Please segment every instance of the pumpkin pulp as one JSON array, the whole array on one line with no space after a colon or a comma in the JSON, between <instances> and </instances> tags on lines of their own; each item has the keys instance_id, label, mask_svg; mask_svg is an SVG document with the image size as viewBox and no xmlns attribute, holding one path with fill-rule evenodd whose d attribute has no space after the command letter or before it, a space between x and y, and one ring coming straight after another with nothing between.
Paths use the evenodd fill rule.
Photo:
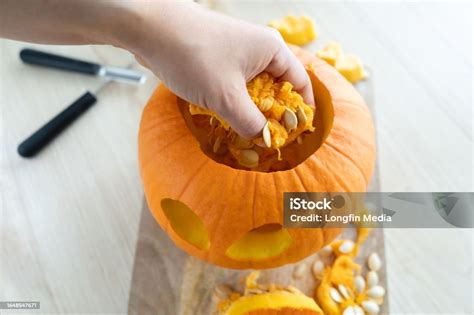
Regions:
<instances>
[{"instance_id":1,"label":"pumpkin pulp","mask_svg":"<svg viewBox=\"0 0 474 315\"><path fill-rule=\"evenodd\" d=\"M227 122L213 112L193 104L189 104L189 112L192 116L196 128L205 130L208 137L208 145L212 147L212 151L223 164L240 169L249 169L266 172L289 169L293 163L291 154L282 154L281 149L295 142L302 144L305 135L315 130L313 123L315 109L304 103L303 98L294 90L290 82L277 82L267 73L263 72L247 84L247 90L252 100L267 119L267 124L264 129L262 136L252 140L248 140L241 137L234 132ZM265 128L267 128L267 137L265 137Z\"/></svg>"}]
</instances>

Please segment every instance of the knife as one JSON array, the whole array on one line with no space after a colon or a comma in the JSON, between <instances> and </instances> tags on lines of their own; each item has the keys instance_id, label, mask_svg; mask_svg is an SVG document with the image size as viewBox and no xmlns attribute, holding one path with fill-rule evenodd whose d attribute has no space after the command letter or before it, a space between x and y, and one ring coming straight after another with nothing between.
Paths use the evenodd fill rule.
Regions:
<instances>
[{"instance_id":1,"label":"knife","mask_svg":"<svg viewBox=\"0 0 474 315\"><path fill-rule=\"evenodd\" d=\"M31 49L21 49L20 56L21 60L26 63L31 64L53 68L80 73L102 77L116 81L138 84L142 84L146 81L146 77L144 73L139 71L118 67L108 66L86 61L71 58Z\"/></svg>"}]
</instances>

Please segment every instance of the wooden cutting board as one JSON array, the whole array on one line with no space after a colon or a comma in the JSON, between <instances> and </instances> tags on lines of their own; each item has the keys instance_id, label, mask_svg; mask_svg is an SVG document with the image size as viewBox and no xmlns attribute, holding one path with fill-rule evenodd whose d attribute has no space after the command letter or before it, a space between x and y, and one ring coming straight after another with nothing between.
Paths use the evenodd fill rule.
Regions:
<instances>
[{"instance_id":1,"label":"wooden cutting board","mask_svg":"<svg viewBox=\"0 0 474 315\"><path fill-rule=\"evenodd\" d=\"M190 256L174 245L170 239L159 226L152 216L144 201L139 230L130 294L128 314L133 315L137 314L182 315L209 315L214 311L216 302L213 298L213 291L216 285L223 283L228 284L242 292L243 279L249 274L249 270L231 270L215 266ZM300 262L261 272L260 283L275 283L281 285L294 285L306 294L311 297L316 284L310 271L311 263L317 259L315 254ZM385 263L384 238L383 229L374 229L361 248L357 262L363 265L363 275L367 270L366 259L370 253L377 252ZM357 86L374 114L370 80ZM295 266L304 263L307 267L306 277L296 280L292 277ZM379 186L378 167L377 168L368 191L380 191ZM386 263L379 272L380 284L387 289ZM346 229L340 237L354 239L356 229ZM380 314L388 314L388 296L383 303Z\"/></svg>"}]
</instances>

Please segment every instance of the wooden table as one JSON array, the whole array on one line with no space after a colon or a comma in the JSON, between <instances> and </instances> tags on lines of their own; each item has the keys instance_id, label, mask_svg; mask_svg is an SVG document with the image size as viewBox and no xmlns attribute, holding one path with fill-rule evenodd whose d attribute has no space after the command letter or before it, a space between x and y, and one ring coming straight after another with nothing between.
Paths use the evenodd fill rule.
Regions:
<instances>
[{"instance_id":1,"label":"wooden table","mask_svg":"<svg viewBox=\"0 0 474 315\"><path fill-rule=\"evenodd\" d=\"M101 83L97 79L24 65L19 61L18 52L23 47L32 45L0 40L1 159L0 268L0 300L41 300L41 313L126 313L132 267L143 194L137 166L136 141L140 113L157 80L151 76L145 86L137 87L114 83L102 92L96 105L34 160L24 160L17 155L15 146L35 129L87 89L93 89ZM318 24L319 39L310 49L315 50L330 40L340 41L346 50L358 54L373 69L372 78L375 83L381 184L383 191L473 191L473 151L472 114L471 4L467 3L364 3L295 2L289 3L208 1L219 11L259 23L293 12L313 16ZM473 308L472 230L420 230L393 229L385 231L391 313L471 313ZM55 52L120 65L126 65L131 57L128 53L109 47L38 47Z\"/></svg>"}]
</instances>

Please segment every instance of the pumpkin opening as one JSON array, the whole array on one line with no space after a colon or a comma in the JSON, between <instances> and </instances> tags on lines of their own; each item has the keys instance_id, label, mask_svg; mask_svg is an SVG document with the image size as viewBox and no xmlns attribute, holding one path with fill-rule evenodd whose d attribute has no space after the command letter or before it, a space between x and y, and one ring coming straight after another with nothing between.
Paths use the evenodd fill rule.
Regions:
<instances>
[{"instance_id":1,"label":"pumpkin opening","mask_svg":"<svg viewBox=\"0 0 474 315\"><path fill-rule=\"evenodd\" d=\"M288 249L288 247L292 244L293 240L288 231L279 224L275 223L270 224L266 224L252 230L235 242L227 249L226 254L229 257L236 260L247 261L261 260L271 258L279 255Z\"/></svg>"},{"instance_id":2,"label":"pumpkin opening","mask_svg":"<svg viewBox=\"0 0 474 315\"><path fill-rule=\"evenodd\" d=\"M210 246L210 242L208 233L201 219L185 204L179 201L168 198L166 198L161 201L161 207L169 222L174 232L181 238L200 250L208 250Z\"/></svg>"},{"instance_id":3,"label":"pumpkin opening","mask_svg":"<svg viewBox=\"0 0 474 315\"><path fill-rule=\"evenodd\" d=\"M307 124L301 124L298 118L298 127L293 131L288 133L284 130L287 126L276 123L275 119L270 118L268 125L272 136L271 143L271 148L276 149L270 154L268 150L263 149L263 136L251 142L234 135L232 142L241 148L236 152L221 144L222 132L229 126L218 117L207 111L180 99L178 100L180 111L188 127L199 143L202 151L209 157L215 161L233 168L251 171L269 172L282 171L294 168L314 153L322 144L332 128L334 113L331 96L324 85L312 72L308 72L312 83L316 107L314 112L308 111L307 105L297 105L299 95L295 97L295 92L284 89L285 85L280 89L288 93L288 102L283 104L288 107L302 106L308 118ZM216 123L221 127L221 138L217 138L213 128ZM250 160L255 157L255 150L258 154L256 164L252 164ZM260 109L264 106L265 98L257 102ZM249 91L256 88L255 85L248 85ZM285 116L277 110L276 115ZM274 85L279 84L283 83L275 81ZM283 147L284 139L288 139ZM240 160L238 164L235 160ZM262 144L258 144L259 140Z\"/></svg>"}]
</instances>

